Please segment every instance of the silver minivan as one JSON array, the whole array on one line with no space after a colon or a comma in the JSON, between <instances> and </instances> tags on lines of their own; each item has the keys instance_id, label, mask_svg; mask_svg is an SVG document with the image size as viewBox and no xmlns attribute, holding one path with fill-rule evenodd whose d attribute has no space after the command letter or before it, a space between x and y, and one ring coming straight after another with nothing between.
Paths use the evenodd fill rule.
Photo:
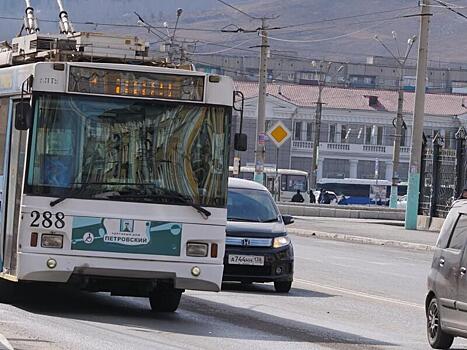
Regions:
<instances>
[{"instance_id":1,"label":"silver minivan","mask_svg":"<svg viewBox=\"0 0 467 350\"><path fill-rule=\"evenodd\" d=\"M427 332L428 340L432 348L439 349L449 349L455 337L467 337L467 219L467 199L455 201L443 225L436 245L430 273L428 277L428 292L425 304L427 323Z\"/></svg>"}]
</instances>

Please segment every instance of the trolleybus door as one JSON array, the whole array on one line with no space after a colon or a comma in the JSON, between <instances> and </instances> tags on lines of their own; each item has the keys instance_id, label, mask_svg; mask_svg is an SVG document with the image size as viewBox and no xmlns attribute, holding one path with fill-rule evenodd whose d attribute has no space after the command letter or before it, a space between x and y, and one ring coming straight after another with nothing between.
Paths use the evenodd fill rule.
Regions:
<instances>
[{"instance_id":1,"label":"trolleybus door","mask_svg":"<svg viewBox=\"0 0 467 350\"><path fill-rule=\"evenodd\" d=\"M6 142L9 128L9 116L11 116L11 101L9 97L4 97L0 99L0 224L0 273L3 269L4 249L5 216L6 200L6 178L8 177L6 169L7 169L9 147L8 149L8 143Z\"/></svg>"},{"instance_id":2,"label":"trolleybus door","mask_svg":"<svg viewBox=\"0 0 467 350\"><path fill-rule=\"evenodd\" d=\"M27 139L27 131L21 131L14 128L14 121L15 111L18 101L12 101L8 121L8 130L6 140L7 147L5 147L5 175L3 189L3 194L1 210L2 218L2 241L4 242L3 251L3 272L10 274L15 274L17 258L16 259L22 196L25 164L25 155Z\"/></svg>"}]
</instances>

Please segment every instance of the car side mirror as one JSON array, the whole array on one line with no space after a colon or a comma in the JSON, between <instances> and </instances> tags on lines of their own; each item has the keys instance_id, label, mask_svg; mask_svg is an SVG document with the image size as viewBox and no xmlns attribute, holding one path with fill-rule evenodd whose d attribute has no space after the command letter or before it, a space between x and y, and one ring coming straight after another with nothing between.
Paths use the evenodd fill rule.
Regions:
<instances>
[{"instance_id":1,"label":"car side mirror","mask_svg":"<svg viewBox=\"0 0 467 350\"><path fill-rule=\"evenodd\" d=\"M290 215L282 215L282 218L285 225L289 225L293 223L294 223L294 218Z\"/></svg>"},{"instance_id":2,"label":"car side mirror","mask_svg":"<svg viewBox=\"0 0 467 350\"><path fill-rule=\"evenodd\" d=\"M15 128L18 130L28 130L32 125L32 110L29 101L28 102L24 101L25 102L20 102L16 105L15 114Z\"/></svg>"},{"instance_id":3,"label":"car side mirror","mask_svg":"<svg viewBox=\"0 0 467 350\"><path fill-rule=\"evenodd\" d=\"M242 133L236 133L234 137L234 149L237 151L242 151L242 152L247 150L247 135Z\"/></svg>"}]
</instances>

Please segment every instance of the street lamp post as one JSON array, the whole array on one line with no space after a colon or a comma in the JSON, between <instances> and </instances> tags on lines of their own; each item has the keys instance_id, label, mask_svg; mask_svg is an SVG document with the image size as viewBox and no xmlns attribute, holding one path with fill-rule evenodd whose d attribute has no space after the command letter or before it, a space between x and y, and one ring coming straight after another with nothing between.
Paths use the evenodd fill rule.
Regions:
<instances>
[{"instance_id":1,"label":"street lamp post","mask_svg":"<svg viewBox=\"0 0 467 350\"><path fill-rule=\"evenodd\" d=\"M320 134L322 114L322 92L325 86L327 75L328 77L333 62L328 62L325 64L321 63L318 68L320 68L318 80L318 96L316 104L316 108L314 124L313 143L313 148L311 169L310 190L316 190L317 184L318 160L318 152L319 148ZM345 66L341 66L337 69L335 74L340 73ZM317 65L315 61L312 62L313 67L316 67Z\"/></svg>"},{"instance_id":2,"label":"street lamp post","mask_svg":"<svg viewBox=\"0 0 467 350\"><path fill-rule=\"evenodd\" d=\"M377 40L391 55L399 65L399 74L397 86L398 92L398 102L397 115L395 121L395 132L393 152L392 160L393 164L392 175L392 180L390 198L390 208L397 208L399 173L400 153L402 130L405 125L403 119L403 104L404 100L403 81L405 66L407 60L411 50L416 40L416 36L412 36L408 41L407 49L404 57L396 57L390 49L376 35L374 40ZM394 39L397 40L396 37L395 32L392 32Z\"/></svg>"}]
</instances>

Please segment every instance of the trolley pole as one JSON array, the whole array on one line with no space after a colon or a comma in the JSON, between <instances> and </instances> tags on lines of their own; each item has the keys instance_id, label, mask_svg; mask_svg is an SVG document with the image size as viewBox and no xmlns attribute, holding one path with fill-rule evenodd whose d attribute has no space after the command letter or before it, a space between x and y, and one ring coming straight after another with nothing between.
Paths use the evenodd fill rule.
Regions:
<instances>
[{"instance_id":1,"label":"trolley pole","mask_svg":"<svg viewBox=\"0 0 467 350\"><path fill-rule=\"evenodd\" d=\"M266 18L262 18L261 37L262 37L261 50L259 76L258 112L257 125L257 137L255 149L255 171L254 180L259 183L263 184L264 180L265 145L265 140L266 136L265 131L266 95L267 81L267 65L269 45L268 44L268 36L266 22Z\"/></svg>"},{"instance_id":2,"label":"trolley pole","mask_svg":"<svg viewBox=\"0 0 467 350\"><path fill-rule=\"evenodd\" d=\"M409 167L407 205L405 219L405 228L409 230L417 230L417 221L419 201L421 160L421 154L423 138L424 114L426 79L427 65L428 43L429 26L431 13L429 8L430 0L422 0L421 3L420 29L418 50L417 71L417 78L415 100L415 107L413 117L412 144Z\"/></svg>"}]
</instances>

